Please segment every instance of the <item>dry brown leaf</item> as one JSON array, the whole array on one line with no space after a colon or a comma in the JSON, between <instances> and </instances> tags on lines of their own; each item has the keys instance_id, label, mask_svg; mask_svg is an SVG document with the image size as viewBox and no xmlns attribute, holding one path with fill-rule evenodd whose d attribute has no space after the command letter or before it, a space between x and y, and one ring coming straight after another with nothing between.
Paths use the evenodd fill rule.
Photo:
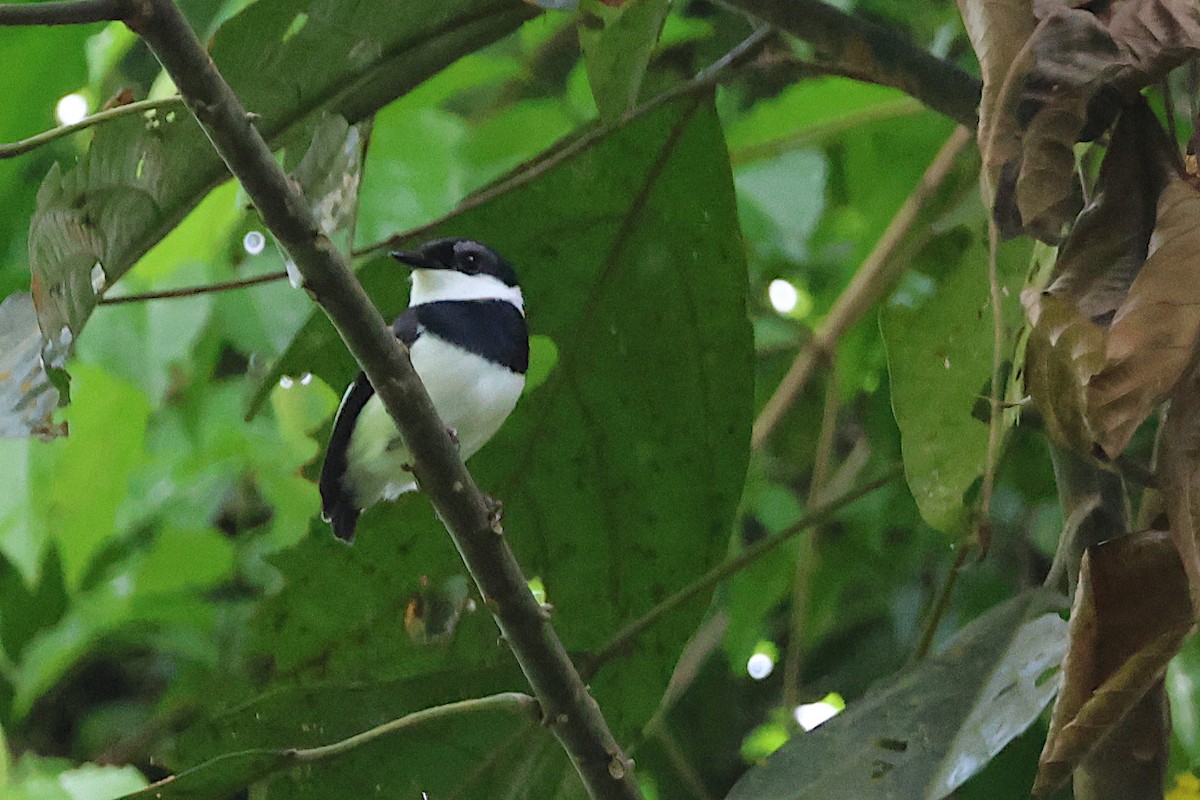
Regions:
<instances>
[{"instance_id":1,"label":"dry brown leaf","mask_svg":"<svg viewBox=\"0 0 1200 800\"><path fill-rule=\"evenodd\" d=\"M1197 541L1197 521L1200 514L1200 376L1194 370L1185 381L1181 382L1173 394L1169 410L1160 437L1160 450L1158 458L1160 493L1162 502L1166 507L1172 538L1187 573L1194 607L1200 610L1200 545Z\"/></svg>"},{"instance_id":2,"label":"dry brown leaf","mask_svg":"<svg viewBox=\"0 0 1200 800\"><path fill-rule=\"evenodd\" d=\"M980 65L983 84L981 100L978 140L981 144L989 141L989 134L994 128L992 121L1006 76L1034 29L1035 23L1029 0L957 0L961 16ZM990 181L989 193L998 185L1000 168L1019 153L1019 138L1013 135L985 150L984 174Z\"/></svg>"},{"instance_id":3,"label":"dry brown leaf","mask_svg":"<svg viewBox=\"0 0 1200 800\"><path fill-rule=\"evenodd\" d=\"M1047 291L1074 304L1082 315L1103 326L1108 325L1146 259L1150 240L1154 228L1158 198L1172 174L1170 154L1161 147L1166 138L1157 120L1144 101L1125 110L1118 121L1103 161L1091 200L1078 218L1060 251Z\"/></svg>"},{"instance_id":4,"label":"dry brown leaf","mask_svg":"<svg viewBox=\"0 0 1200 800\"><path fill-rule=\"evenodd\" d=\"M1040 20L1022 53L1017 56L990 113L990 129L980 140L986 143L985 158L989 174L998 178L994 207L997 221L1005 237L1025 232L1051 243L1059 241L1075 210L1072 198L1077 189L1072 152L1076 142L1093 139L1109 125L1121 105L1135 98L1137 90L1158 80L1171 69L1200 52L1200 7L1185 0L1129 0L1103 5L1100 13L1068 3L1039 2L1035 9Z\"/></svg>"},{"instance_id":5,"label":"dry brown leaf","mask_svg":"<svg viewBox=\"0 0 1200 800\"><path fill-rule=\"evenodd\" d=\"M1027 390L1040 413L1048 436L1061 445L1082 453L1090 453L1094 438L1086 416L1086 388L1092 377L1104 367L1104 333L1099 326L1082 315L1069 301L1046 292L1027 290L1021 296L1031 327L1026 353L1025 381Z\"/></svg>"},{"instance_id":6,"label":"dry brown leaf","mask_svg":"<svg viewBox=\"0 0 1200 800\"><path fill-rule=\"evenodd\" d=\"M1194 361L1194 353L1200 333L1200 279L1200 197L1182 178L1170 181L1159 199L1156 226L1150 242L1148 258L1130 287L1128 295L1117 310L1107 335L1105 367L1091 382L1087 390L1088 415L1098 441L1111 458L1123 451L1137 428L1167 396Z\"/></svg>"},{"instance_id":7,"label":"dry brown leaf","mask_svg":"<svg viewBox=\"0 0 1200 800\"><path fill-rule=\"evenodd\" d=\"M1088 753L1127 714L1160 679L1171 657L1178 652L1194 623L1187 578L1169 533L1149 530L1113 540L1088 550L1084 556L1072 616L1068 651L1063 665L1064 683L1056 702L1033 791L1037 795L1049 794L1061 786Z\"/></svg>"}]
</instances>

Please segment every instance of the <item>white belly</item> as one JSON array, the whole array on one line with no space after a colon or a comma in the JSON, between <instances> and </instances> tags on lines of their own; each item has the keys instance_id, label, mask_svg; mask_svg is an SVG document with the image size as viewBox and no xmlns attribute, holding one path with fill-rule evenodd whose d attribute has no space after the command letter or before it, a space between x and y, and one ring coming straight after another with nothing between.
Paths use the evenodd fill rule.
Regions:
<instances>
[{"instance_id":1,"label":"white belly","mask_svg":"<svg viewBox=\"0 0 1200 800\"><path fill-rule=\"evenodd\" d=\"M479 450L496 432L515 406L524 386L524 376L456 347L425 331L411 348L411 362L423 382L443 422L457 433L461 455L465 460ZM356 486L358 503L365 507L383 499L393 500L400 494L416 488L411 475L404 467L412 464L412 458L378 396L373 395L360 413L349 447L348 469L351 485Z\"/></svg>"}]
</instances>

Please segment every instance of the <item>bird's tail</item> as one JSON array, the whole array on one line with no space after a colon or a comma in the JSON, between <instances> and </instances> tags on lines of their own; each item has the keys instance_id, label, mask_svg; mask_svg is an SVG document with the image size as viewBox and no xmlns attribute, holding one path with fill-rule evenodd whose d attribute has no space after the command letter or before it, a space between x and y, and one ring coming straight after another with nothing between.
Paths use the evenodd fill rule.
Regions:
<instances>
[{"instance_id":1,"label":"bird's tail","mask_svg":"<svg viewBox=\"0 0 1200 800\"><path fill-rule=\"evenodd\" d=\"M338 538L348 543L353 543L357 522L361 512L353 503L342 502L335 505L329 510L327 519L331 524L334 535Z\"/></svg>"}]
</instances>

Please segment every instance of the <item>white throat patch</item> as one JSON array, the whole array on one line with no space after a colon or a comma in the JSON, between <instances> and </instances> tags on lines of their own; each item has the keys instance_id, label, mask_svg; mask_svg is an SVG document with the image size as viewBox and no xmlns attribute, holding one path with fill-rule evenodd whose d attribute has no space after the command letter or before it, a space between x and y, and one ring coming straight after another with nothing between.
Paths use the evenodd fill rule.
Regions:
<instances>
[{"instance_id":1,"label":"white throat patch","mask_svg":"<svg viewBox=\"0 0 1200 800\"><path fill-rule=\"evenodd\" d=\"M441 301L486 300L503 300L511 303L524 313L523 298L520 287L510 286L493 276L484 274L469 275L455 270L437 269L413 269L412 274L412 288L409 306Z\"/></svg>"}]
</instances>

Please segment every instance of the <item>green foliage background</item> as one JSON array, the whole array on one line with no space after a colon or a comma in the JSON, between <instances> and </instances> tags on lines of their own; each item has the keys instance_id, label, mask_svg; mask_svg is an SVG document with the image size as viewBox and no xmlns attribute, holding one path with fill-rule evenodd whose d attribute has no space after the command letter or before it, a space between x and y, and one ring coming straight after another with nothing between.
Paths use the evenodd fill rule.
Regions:
<instances>
[{"instance_id":1,"label":"green foliage background","mask_svg":"<svg viewBox=\"0 0 1200 800\"><path fill-rule=\"evenodd\" d=\"M543 166L596 118L618 120L641 69L612 59L624 46L649 58L643 101L710 64L752 31L743 16L694 0L673 5L656 46L650 44L666 5L650 1L612 40L577 38L572 16L513 3L358 4L339 0L185 0L181 5L290 167L299 162L324 114L371 122L352 236L359 248L419 227L412 239L454 234L488 240L520 268L530 311L536 380L499 437L470 464L482 486L505 502L506 528L524 568L544 584L556 628L580 661L649 608L755 540L788 527L810 508L900 464L907 473L658 622L634 647L601 667L590 684L650 797L721 797L776 745L805 738L783 705L841 694L852 712L891 697L870 689L910 664L977 497L988 430L975 411L991 380L985 221L974 158L962 158L900 247L904 276L838 344L835 370L822 370L763 450L750 451L749 424L911 191L954 125L896 91L782 65L737 72L715 92L695 91L612 131L551 167ZM367 514L353 550L334 541L320 522L314 477L337 398L355 366L308 297L281 281L233 292L98 308L88 282L98 256L116 295L249 277L285 267L275 245L250 255L242 237L263 228L183 110L169 122L130 118L0 163L0 296L28 289L34 259L47 317L75 331L67 439L0 441L0 723L11 758L0 763L4 798L113 798L225 752L320 745L431 705L524 686L488 615L468 603L458 555L419 495ZM1022 591L1041 584L1062 522L1042 439L1019 429L1008 439L997 484L992 552L960 575L934 638L937 643L1007 599L945 669L954 691L913 678L922 699L899 723L934 713L949 733L913 752L924 764L901 789L921 797L951 754L975 752L954 735L990 704L971 687L1022 654L1008 647L1047 605ZM255 785L253 797L578 797L581 791L553 738L538 728L488 715L379 741L338 760L284 772ZM80 90L95 108L123 88L167 94L155 62L132 35L119 26L0 30L0 141L52 128L56 100ZM983 753L957 797L1026 797L1044 728L1038 707L1007 720L1008 749ZM855 9L975 71L953 2L860 0ZM375 250L358 260L359 276L385 315L404 307L406 283ZM1020 331L1017 297L1031 254L1020 245L1002 253L1007 342ZM93 218L108 235L99 254L77 249L54 228L61 214ZM820 797L837 797L836 750L817 776L787 773ZM1169 689L1190 699L1199 663L1190 649L1171 668ZM1178 726L1177 770L1200 757L1194 713ZM795 311L773 310L767 287L782 278L799 291ZM755 652L774 652L780 666L763 681L748 677L746 663ZM459 201L498 180L505 192L457 214ZM413 617L418 601L452 618ZM846 750L877 734L851 728ZM784 688L785 661L797 666L798 685Z\"/></svg>"}]
</instances>

